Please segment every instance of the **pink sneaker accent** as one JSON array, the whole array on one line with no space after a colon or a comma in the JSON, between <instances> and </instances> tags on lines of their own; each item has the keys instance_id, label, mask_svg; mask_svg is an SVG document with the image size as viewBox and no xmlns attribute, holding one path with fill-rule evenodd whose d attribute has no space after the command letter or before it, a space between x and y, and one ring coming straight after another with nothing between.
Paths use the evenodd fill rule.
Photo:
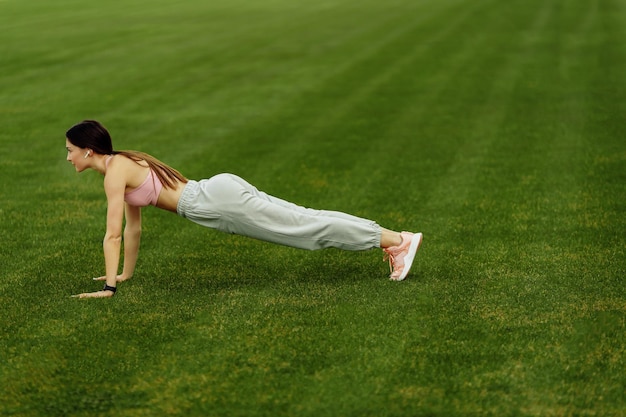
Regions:
<instances>
[{"instance_id":1,"label":"pink sneaker accent","mask_svg":"<svg viewBox=\"0 0 626 417\"><path fill-rule=\"evenodd\" d=\"M400 245L383 249L384 253L384 260L388 260L389 262L391 274L390 275L390 280L400 281L405 279L409 272L416 254L422 242L422 233L415 234L408 232L401 232L402 242Z\"/></svg>"}]
</instances>

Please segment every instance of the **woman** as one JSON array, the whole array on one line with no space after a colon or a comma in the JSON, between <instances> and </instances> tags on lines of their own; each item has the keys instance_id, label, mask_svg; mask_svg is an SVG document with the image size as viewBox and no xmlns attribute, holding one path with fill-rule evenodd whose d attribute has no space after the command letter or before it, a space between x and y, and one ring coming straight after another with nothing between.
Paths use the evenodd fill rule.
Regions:
<instances>
[{"instance_id":1,"label":"woman","mask_svg":"<svg viewBox=\"0 0 626 417\"><path fill-rule=\"evenodd\" d=\"M298 248L313 250L331 247L355 251L381 247L390 263L391 280L401 281L407 276L422 239L422 233L396 232L382 228L374 222L339 212L308 209L271 196L258 190L242 179L232 174L220 174L206 180L196 181L187 179L177 171L149 155L134 151L114 151L109 133L98 121L86 120L71 127L66 134L67 160L75 166L77 173L91 168L104 175L104 187L107 199L107 226L103 244L106 275L95 280L105 280L104 290L76 295L81 298L114 296L117 284L132 277L138 256L141 231L141 207L152 205L177 214L201 225L222 231ZM122 275L118 275L122 237L124 241L124 258ZM122 233L122 225L125 217L126 224Z\"/></svg>"}]
</instances>

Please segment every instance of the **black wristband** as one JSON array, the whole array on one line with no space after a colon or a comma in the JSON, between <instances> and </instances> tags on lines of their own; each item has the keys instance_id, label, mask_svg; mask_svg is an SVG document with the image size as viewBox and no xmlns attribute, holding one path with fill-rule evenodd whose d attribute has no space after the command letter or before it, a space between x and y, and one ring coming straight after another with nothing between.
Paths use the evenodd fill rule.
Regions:
<instances>
[{"instance_id":1,"label":"black wristband","mask_svg":"<svg viewBox=\"0 0 626 417\"><path fill-rule=\"evenodd\" d=\"M109 286L106 284L105 283L103 290L104 291L110 291L114 293L112 294L115 294L117 289L116 287Z\"/></svg>"}]
</instances>

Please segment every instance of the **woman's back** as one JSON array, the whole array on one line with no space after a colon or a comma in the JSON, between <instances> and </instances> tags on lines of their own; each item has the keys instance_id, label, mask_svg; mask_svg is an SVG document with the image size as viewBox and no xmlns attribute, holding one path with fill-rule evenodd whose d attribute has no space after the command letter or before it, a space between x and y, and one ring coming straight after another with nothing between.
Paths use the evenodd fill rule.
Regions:
<instances>
[{"instance_id":1,"label":"woman's back","mask_svg":"<svg viewBox=\"0 0 626 417\"><path fill-rule=\"evenodd\" d=\"M125 194L125 199L128 204L136 206L145 206L151 204L155 206L169 211L176 212L177 203L184 184L181 182L175 182L175 187L171 188L164 187L160 180L148 165L145 160L132 160L125 155L112 155L107 158L107 175L122 176L126 185Z\"/></svg>"}]
</instances>

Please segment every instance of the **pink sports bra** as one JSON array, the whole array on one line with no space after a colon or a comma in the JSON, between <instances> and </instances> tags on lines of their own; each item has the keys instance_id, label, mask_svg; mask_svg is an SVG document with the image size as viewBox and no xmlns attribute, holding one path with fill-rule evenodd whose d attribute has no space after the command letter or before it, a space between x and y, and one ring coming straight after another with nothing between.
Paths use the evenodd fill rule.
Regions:
<instances>
[{"instance_id":1,"label":"pink sports bra","mask_svg":"<svg viewBox=\"0 0 626 417\"><path fill-rule=\"evenodd\" d=\"M150 169L149 173L144 181L139 186L132 190L125 193L124 199L129 205L143 207L150 205L156 206L159 195L163 187L162 183L154 173L152 169ZM108 165L113 156L109 156L106 160L106 165L108 168Z\"/></svg>"}]
</instances>

